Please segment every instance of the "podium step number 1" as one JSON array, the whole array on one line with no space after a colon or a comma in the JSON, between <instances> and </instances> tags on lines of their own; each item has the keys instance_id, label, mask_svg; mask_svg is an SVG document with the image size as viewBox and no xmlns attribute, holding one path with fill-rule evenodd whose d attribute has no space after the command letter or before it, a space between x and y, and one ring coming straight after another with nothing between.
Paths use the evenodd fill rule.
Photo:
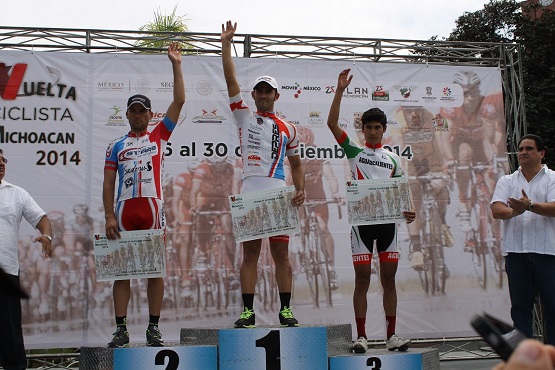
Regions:
<instances>
[{"instance_id":1,"label":"podium step number 1","mask_svg":"<svg viewBox=\"0 0 555 370\"><path fill-rule=\"evenodd\" d=\"M306 328L271 328L249 329L228 329L219 331L220 370L283 370L292 369L315 370L327 369L327 342L326 329L322 327L308 327Z\"/></svg>"}]
</instances>

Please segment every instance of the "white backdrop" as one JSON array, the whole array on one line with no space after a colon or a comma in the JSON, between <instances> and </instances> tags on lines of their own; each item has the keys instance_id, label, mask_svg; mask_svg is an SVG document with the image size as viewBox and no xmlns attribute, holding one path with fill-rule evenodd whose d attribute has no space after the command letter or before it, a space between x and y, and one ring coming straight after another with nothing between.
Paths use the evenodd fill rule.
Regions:
<instances>
[{"instance_id":1,"label":"white backdrop","mask_svg":"<svg viewBox=\"0 0 555 370\"><path fill-rule=\"evenodd\" d=\"M130 95L141 93L150 96L157 122L164 114L172 95L171 65L166 56L12 52L0 53L0 71L11 88L2 87L0 103L0 145L9 161L5 180L24 187L56 222L57 244L56 257L46 262L41 260L39 245L28 245L35 231L25 224L21 232L22 281L33 297L24 304L24 327L27 346L34 347L108 343L114 326L110 284L94 284L93 266L83 252L93 231L103 232L103 215L101 193L105 150L110 141L126 133L125 104ZM404 165L417 158L400 139L407 123L398 119L401 106L419 106L425 108L424 123L432 126L431 117L463 105L463 90L452 80L457 71L471 69L480 77L482 96L501 96L501 75L499 69L491 68L337 61L235 58L237 72L247 104L254 107L250 94L252 81L259 75L270 74L278 80L281 95L276 104L277 113L299 126L309 127L314 135L313 146L331 148L330 152L317 151L316 158L328 160L344 193L345 159L325 125L339 71L351 67L354 78L343 99L339 122L352 137L357 137L353 122L359 113L378 105L389 117L387 144L404 154ZM401 257L398 274L398 307L397 334L407 337L448 337L474 334L468 323L473 313L483 309L508 321L510 304L506 284L500 290L490 281L486 289L479 287L470 254L463 251L465 237L458 225L458 191L456 184L450 190L447 220L455 239L455 246L445 249L445 260L450 272L444 295L426 295L408 261L409 247L407 229L403 224L399 230ZM235 163L238 140L229 108L220 58L185 56L182 67L185 76L187 100L178 126L171 139L171 151L166 152L166 172L174 178L210 157L210 148L229 149L228 161ZM333 294L333 308L323 303L315 310L310 300L303 272L295 265L293 309L301 324L354 323L352 305L353 276L348 226L344 215L340 220L336 205L330 205L329 229L335 243L335 264L340 286ZM241 310L240 304L232 301L227 308L200 309L187 303L187 283L187 275L168 272L175 279L168 283L161 327L165 340L178 341L180 327L231 326ZM130 340L143 341L147 318L144 282L134 282L135 294L129 312ZM385 328L379 281L373 274L369 296L368 333L371 338L384 338ZM277 306L262 302L261 295L255 305L258 325L277 324ZM447 146L451 145L448 133L458 124L454 122L433 126ZM489 109L503 113L502 99L492 99ZM292 259L299 248L299 237L291 238ZM26 67L20 82L14 69ZM19 86L16 99L8 93ZM329 185L325 184L326 197L331 197ZM78 218L87 212L86 223ZM431 155L444 158L444 152ZM504 126L497 129L504 135Z\"/></svg>"}]
</instances>

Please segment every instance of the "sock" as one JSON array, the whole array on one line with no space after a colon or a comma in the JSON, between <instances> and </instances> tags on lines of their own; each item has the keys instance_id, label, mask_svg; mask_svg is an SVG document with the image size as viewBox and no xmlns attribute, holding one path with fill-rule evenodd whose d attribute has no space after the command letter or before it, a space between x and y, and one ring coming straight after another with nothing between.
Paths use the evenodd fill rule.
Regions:
<instances>
[{"instance_id":1,"label":"sock","mask_svg":"<svg viewBox=\"0 0 555 370\"><path fill-rule=\"evenodd\" d=\"M396 316L387 316L386 314L386 325L387 339L388 339L393 335L395 334L396 318Z\"/></svg>"},{"instance_id":2,"label":"sock","mask_svg":"<svg viewBox=\"0 0 555 370\"><path fill-rule=\"evenodd\" d=\"M126 331L127 331L126 322L126 316L122 316L120 317L116 316L115 319L117 328L122 328Z\"/></svg>"},{"instance_id":3,"label":"sock","mask_svg":"<svg viewBox=\"0 0 555 370\"><path fill-rule=\"evenodd\" d=\"M284 309L284 307L289 307L290 309L290 302L292 293L290 292L280 292L279 295L281 304L281 308L280 311Z\"/></svg>"},{"instance_id":4,"label":"sock","mask_svg":"<svg viewBox=\"0 0 555 370\"><path fill-rule=\"evenodd\" d=\"M242 296L244 307L250 310L253 310L254 300L254 294L242 294Z\"/></svg>"},{"instance_id":5,"label":"sock","mask_svg":"<svg viewBox=\"0 0 555 370\"><path fill-rule=\"evenodd\" d=\"M365 330L366 317L362 318L355 318L357 333L357 338L360 337L362 337L367 338Z\"/></svg>"},{"instance_id":6,"label":"sock","mask_svg":"<svg viewBox=\"0 0 555 370\"><path fill-rule=\"evenodd\" d=\"M159 322L160 316L149 315L149 325L153 325L158 326Z\"/></svg>"}]
</instances>

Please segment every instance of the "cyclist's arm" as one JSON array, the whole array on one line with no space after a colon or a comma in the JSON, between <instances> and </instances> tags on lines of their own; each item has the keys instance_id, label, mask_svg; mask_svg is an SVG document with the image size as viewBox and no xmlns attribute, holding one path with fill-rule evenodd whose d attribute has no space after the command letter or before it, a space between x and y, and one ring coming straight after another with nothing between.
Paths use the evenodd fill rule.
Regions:
<instances>
[{"instance_id":1,"label":"cyclist's arm","mask_svg":"<svg viewBox=\"0 0 555 370\"><path fill-rule=\"evenodd\" d=\"M328 115L327 124L330 130L336 139L336 140L340 138L343 134L343 130L338 123L340 110L340 106L342 98L344 91L349 85L353 77L352 75L348 77L350 69L346 69L339 73L336 89L332 103L330 107L330 110Z\"/></svg>"},{"instance_id":2,"label":"cyclist's arm","mask_svg":"<svg viewBox=\"0 0 555 370\"><path fill-rule=\"evenodd\" d=\"M233 37L237 28L237 23L233 24L231 21L227 21L225 25L222 24L221 43L222 41L222 61L225 80L227 85L228 93L228 97L233 97L240 93L240 86L237 80L235 68L231 53L231 45Z\"/></svg>"},{"instance_id":3,"label":"cyclist's arm","mask_svg":"<svg viewBox=\"0 0 555 370\"><path fill-rule=\"evenodd\" d=\"M109 239L115 239L120 237L118 229L118 225L115 214L114 206L115 188L115 184L117 173L117 171L109 169L105 169L104 172L103 189L103 193L102 197L105 214L105 224L106 234Z\"/></svg>"},{"instance_id":4,"label":"cyclist's arm","mask_svg":"<svg viewBox=\"0 0 555 370\"><path fill-rule=\"evenodd\" d=\"M176 42L172 42L168 48L168 56L172 64L173 76L173 100L170 104L165 115L174 123L178 122L180 113L185 102L185 93L184 80L181 65L181 46Z\"/></svg>"},{"instance_id":5,"label":"cyclist's arm","mask_svg":"<svg viewBox=\"0 0 555 370\"><path fill-rule=\"evenodd\" d=\"M304 190L305 188L305 177L304 168L300 159L300 155L295 155L293 156L288 156L288 159L291 169L292 180L296 190L296 194L293 198L291 203L295 206L299 206L304 202L305 198Z\"/></svg>"}]
</instances>

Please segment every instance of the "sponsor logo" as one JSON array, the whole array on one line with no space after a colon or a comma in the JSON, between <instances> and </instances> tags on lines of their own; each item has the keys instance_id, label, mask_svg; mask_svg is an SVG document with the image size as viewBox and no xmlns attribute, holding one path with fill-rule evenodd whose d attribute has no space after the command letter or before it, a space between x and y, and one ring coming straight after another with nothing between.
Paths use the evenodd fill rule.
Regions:
<instances>
[{"instance_id":1,"label":"sponsor logo","mask_svg":"<svg viewBox=\"0 0 555 370\"><path fill-rule=\"evenodd\" d=\"M390 163L384 163L379 161L373 160L363 157L359 157L359 163L367 164L368 165L380 167L389 169L393 169L393 165Z\"/></svg>"},{"instance_id":2,"label":"sponsor logo","mask_svg":"<svg viewBox=\"0 0 555 370\"><path fill-rule=\"evenodd\" d=\"M152 179L149 178L145 179L136 180L132 178L129 178L124 181L124 183L126 188L129 188L134 186L139 183L143 183L147 184L152 183Z\"/></svg>"},{"instance_id":3,"label":"sponsor logo","mask_svg":"<svg viewBox=\"0 0 555 370\"><path fill-rule=\"evenodd\" d=\"M362 255L353 255L353 262L356 263L370 262L370 256L366 254Z\"/></svg>"},{"instance_id":4,"label":"sponsor logo","mask_svg":"<svg viewBox=\"0 0 555 370\"><path fill-rule=\"evenodd\" d=\"M279 143L280 139L279 134L279 130L278 125L274 123L272 126L272 131L271 152L271 158L274 159L278 157L279 147Z\"/></svg>"},{"instance_id":5,"label":"sponsor logo","mask_svg":"<svg viewBox=\"0 0 555 370\"><path fill-rule=\"evenodd\" d=\"M198 82L196 86L196 90L200 95L205 96L210 95L213 90L213 86L211 82L207 80L202 80Z\"/></svg>"},{"instance_id":6,"label":"sponsor logo","mask_svg":"<svg viewBox=\"0 0 555 370\"><path fill-rule=\"evenodd\" d=\"M248 130L248 132L254 134L258 135L261 131L261 128L257 127L249 127Z\"/></svg>"},{"instance_id":7,"label":"sponsor logo","mask_svg":"<svg viewBox=\"0 0 555 370\"><path fill-rule=\"evenodd\" d=\"M169 93L173 92L173 88L174 84L173 81L161 81L156 89L157 92L165 92Z\"/></svg>"},{"instance_id":8,"label":"sponsor logo","mask_svg":"<svg viewBox=\"0 0 555 370\"><path fill-rule=\"evenodd\" d=\"M388 260L395 259L399 259L399 252L390 252L387 254L387 258Z\"/></svg>"},{"instance_id":9,"label":"sponsor logo","mask_svg":"<svg viewBox=\"0 0 555 370\"><path fill-rule=\"evenodd\" d=\"M247 144L247 148L251 149L260 150L260 146L258 145L253 145L249 144L248 146Z\"/></svg>"},{"instance_id":10,"label":"sponsor logo","mask_svg":"<svg viewBox=\"0 0 555 370\"><path fill-rule=\"evenodd\" d=\"M208 110L204 109L202 109L202 115L193 117L192 120L193 123L224 123L222 122L226 120L226 118L217 114L217 109L214 109L209 112Z\"/></svg>"},{"instance_id":11,"label":"sponsor logo","mask_svg":"<svg viewBox=\"0 0 555 370\"><path fill-rule=\"evenodd\" d=\"M402 85L398 85L393 87L397 90L398 90L402 97L406 99L409 98L412 92L417 90L418 88L418 86L410 86Z\"/></svg>"},{"instance_id":12,"label":"sponsor logo","mask_svg":"<svg viewBox=\"0 0 555 370\"><path fill-rule=\"evenodd\" d=\"M429 87L429 86L425 88L426 92L426 95L431 96L432 94L432 87Z\"/></svg>"},{"instance_id":13,"label":"sponsor logo","mask_svg":"<svg viewBox=\"0 0 555 370\"><path fill-rule=\"evenodd\" d=\"M122 108L114 105L112 108L107 109L113 111L109 115L105 125L108 126L126 126L126 118L124 114L122 114L123 110Z\"/></svg>"},{"instance_id":14,"label":"sponsor logo","mask_svg":"<svg viewBox=\"0 0 555 370\"><path fill-rule=\"evenodd\" d=\"M97 82L97 90L107 92L111 91L118 92L122 92L125 88L125 83L123 82L119 82L115 81L111 82L107 81Z\"/></svg>"},{"instance_id":15,"label":"sponsor logo","mask_svg":"<svg viewBox=\"0 0 555 370\"><path fill-rule=\"evenodd\" d=\"M143 94L145 94L149 92L150 90L150 84L148 80L142 79L135 82L135 89L138 93Z\"/></svg>"},{"instance_id":16,"label":"sponsor logo","mask_svg":"<svg viewBox=\"0 0 555 370\"><path fill-rule=\"evenodd\" d=\"M336 93L335 92L335 86L327 86L325 89L325 93L328 94Z\"/></svg>"},{"instance_id":17,"label":"sponsor logo","mask_svg":"<svg viewBox=\"0 0 555 370\"><path fill-rule=\"evenodd\" d=\"M138 148L125 149L119 153L118 158L119 161L136 160L146 157L150 157L158 154L158 148L155 143L151 143L151 145Z\"/></svg>"},{"instance_id":18,"label":"sponsor logo","mask_svg":"<svg viewBox=\"0 0 555 370\"><path fill-rule=\"evenodd\" d=\"M133 174L139 172L148 172L152 171L152 167L153 168L151 163L150 161L143 165L140 165L136 164L136 165L130 168L125 168L124 171L124 175Z\"/></svg>"},{"instance_id":19,"label":"sponsor logo","mask_svg":"<svg viewBox=\"0 0 555 370\"><path fill-rule=\"evenodd\" d=\"M450 88L448 87L444 87L443 92L443 96L451 96L452 94L452 92Z\"/></svg>"},{"instance_id":20,"label":"sponsor logo","mask_svg":"<svg viewBox=\"0 0 555 370\"><path fill-rule=\"evenodd\" d=\"M8 66L4 63L0 63L0 96L5 100L14 100L19 96L41 96L76 100L76 88L59 82L62 80L62 72L54 67L46 66L46 70L55 78L54 82L37 81L27 82L23 82L23 78L27 69L27 64L22 63L18 63L12 66ZM23 95L17 93L23 85ZM11 69L11 75L9 72Z\"/></svg>"},{"instance_id":21,"label":"sponsor logo","mask_svg":"<svg viewBox=\"0 0 555 370\"><path fill-rule=\"evenodd\" d=\"M12 68L12 73L8 74L10 67L5 65L5 63L0 63L0 94L3 100L15 100L19 89L23 80L24 75L27 68L27 64L19 63L15 64Z\"/></svg>"},{"instance_id":22,"label":"sponsor logo","mask_svg":"<svg viewBox=\"0 0 555 370\"><path fill-rule=\"evenodd\" d=\"M261 117L257 117L256 120L258 125L262 125L264 122L264 121Z\"/></svg>"},{"instance_id":23,"label":"sponsor logo","mask_svg":"<svg viewBox=\"0 0 555 370\"><path fill-rule=\"evenodd\" d=\"M369 95L369 89L365 87L347 87L344 92L343 97L348 98L362 98L367 99Z\"/></svg>"},{"instance_id":24,"label":"sponsor logo","mask_svg":"<svg viewBox=\"0 0 555 370\"><path fill-rule=\"evenodd\" d=\"M249 155L248 158L248 160L252 160L257 161L261 160L261 157L257 155Z\"/></svg>"}]
</instances>

